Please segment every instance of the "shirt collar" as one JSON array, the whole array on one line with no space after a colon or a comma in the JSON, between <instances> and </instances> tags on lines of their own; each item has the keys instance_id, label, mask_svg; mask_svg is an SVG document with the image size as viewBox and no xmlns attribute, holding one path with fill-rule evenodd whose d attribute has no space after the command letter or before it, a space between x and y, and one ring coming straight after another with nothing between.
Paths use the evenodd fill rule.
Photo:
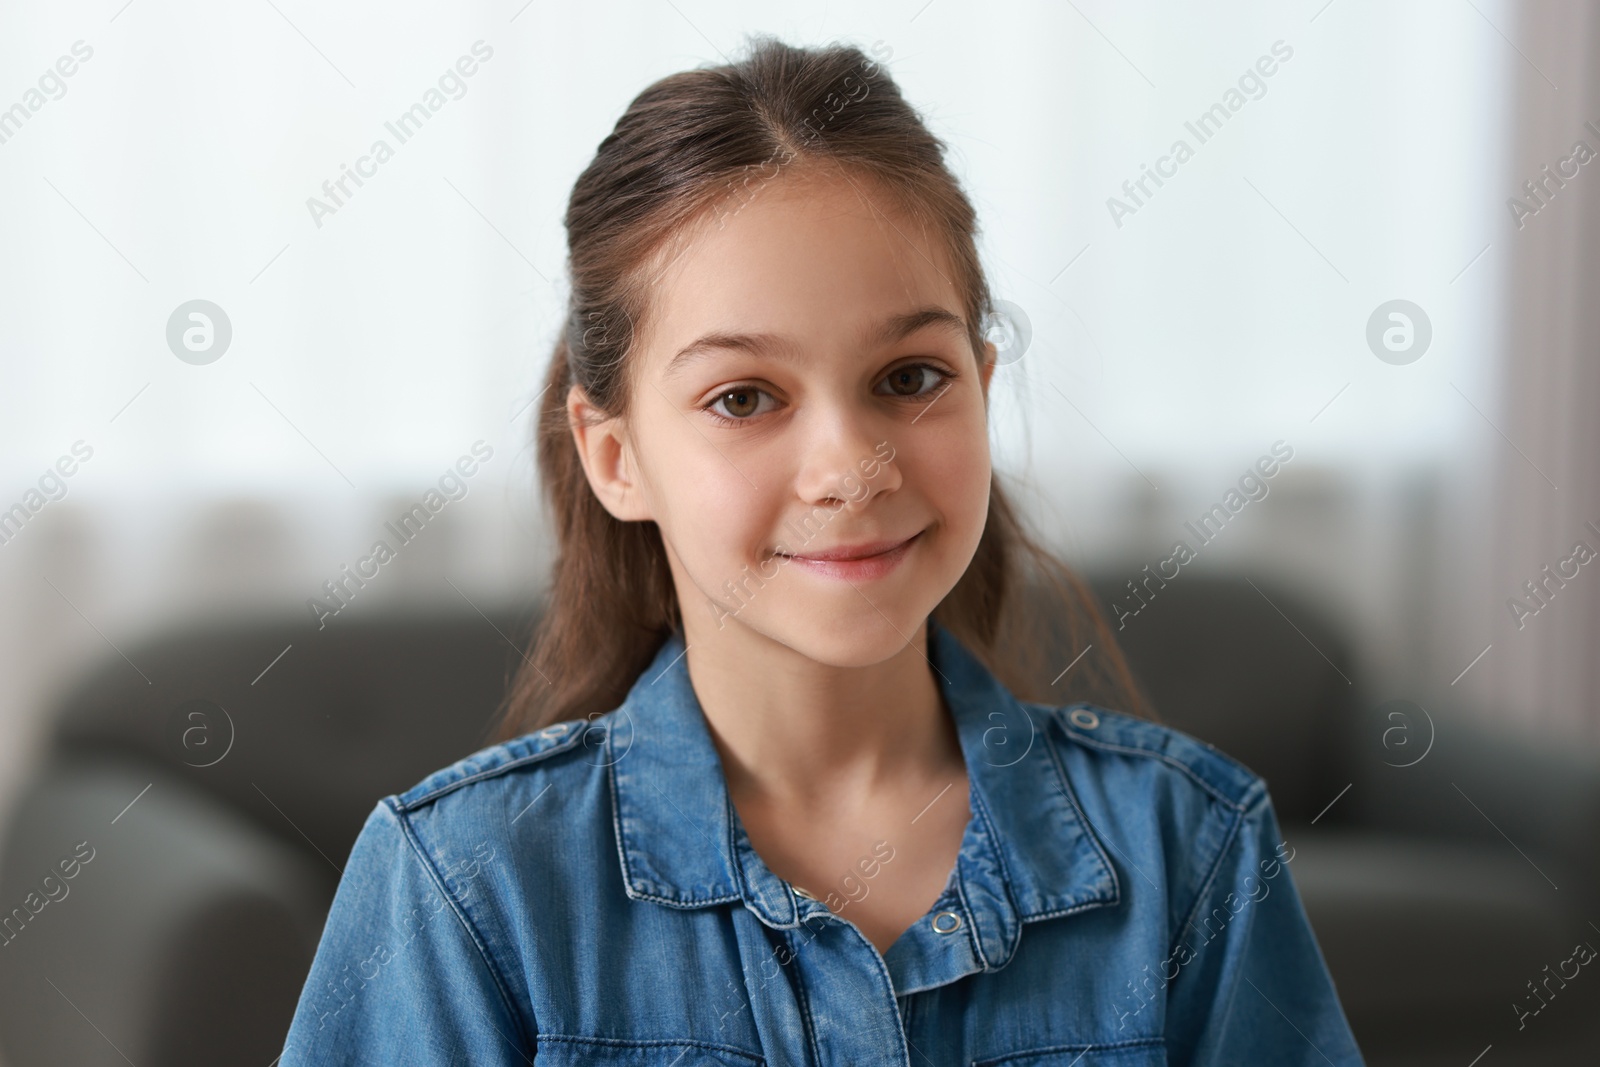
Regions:
<instances>
[{"instance_id":1,"label":"shirt collar","mask_svg":"<svg viewBox=\"0 0 1600 1067\"><path fill-rule=\"evenodd\" d=\"M1102 843L1084 816L1047 731L1053 725L1041 707L1020 703L945 626L929 618L928 657L956 723L971 786L972 815L955 865L988 967L1003 966L1015 950L1021 923L1120 901L1120 885ZM789 884L771 873L752 848L727 793L722 767L688 674L683 635L671 633L610 719L604 744L624 888L631 898L687 909L741 900L770 927L793 927L822 905L797 896Z\"/></svg>"}]
</instances>

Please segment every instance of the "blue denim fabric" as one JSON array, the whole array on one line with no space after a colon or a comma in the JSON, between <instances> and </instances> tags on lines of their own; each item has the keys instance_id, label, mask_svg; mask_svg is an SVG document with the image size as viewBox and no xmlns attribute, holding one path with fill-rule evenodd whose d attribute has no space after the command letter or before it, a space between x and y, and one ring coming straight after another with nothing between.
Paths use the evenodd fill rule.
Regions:
<instances>
[{"instance_id":1,"label":"blue denim fabric","mask_svg":"<svg viewBox=\"0 0 1600 1067\"><path fill-rule=\"evenodd\" d=\"M682 637L669 637L619 708L592 720L563 723L480 751L377 804L353 846L287 1039L281 1065L749 1064L954 1065L1348 1065L1362 1062L1292 879L1293 845L1282 838L1263 780L1216 750L1175 730L1084 703L1057 707L1017 701L947 629L930 619L928 653L959 734L969 773L971 817L946 889L925 915L881 955L850 921L773 874L753 849L727 794L723 773L688 676Z\"/></svg>"}]
</instances>

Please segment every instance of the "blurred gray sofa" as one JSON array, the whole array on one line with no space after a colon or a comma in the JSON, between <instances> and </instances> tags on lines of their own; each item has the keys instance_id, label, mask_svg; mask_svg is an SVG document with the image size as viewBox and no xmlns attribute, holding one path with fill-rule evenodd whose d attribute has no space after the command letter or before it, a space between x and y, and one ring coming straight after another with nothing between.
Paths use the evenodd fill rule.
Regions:
<instances>
[{"instance_id":1,"label":"blurred gray sofa","mask_svg":"<svg viewBox=\"0 0 1600 1067\"><path fill-rule=\"evenodd\" d=\"M532 614L464 614L336 619L320 632L300 618L194 626L126 650L150 683L115 656L66 696L52 718L51 751L13 812L0 843L0 909L24 908L0 937L0 1051L9 1067L44 1065L269 1063L277 1056L346 855L373 803L486 743L490 716L515 666ZM1583 971L1533 1016L1517 1017L1513 1007L1584 939L1599 947L1600 827L1600 766L1570 753L1535 751L1476 725L1446 687L1430 693L1370 694L1337 627L1290 591L1240 578L1184 573L1118 634L1161 718L1233 754L1267 778L1286 834L1296 849L1292 869L1363 1050L1373 1065L1465 1065L1492 1045L1482 1065L1595 1062L1600 1050L1600 978ZM1119 577L1093 582L1102 599L1118 595Z\"/></svg>"},{"instance_id":2,"label":"blurred gray sofa","mask_svg":"<svg viewBox=\"0 0 1600 1067\"><path fill-rule=\"evenodd\" d=\"M1266 778L1286 836L1296 850L1292 871L1363 1053L1373 1067L1490 1067L1508 1062L1533 1067L1600 1063L1600 973L1553 984L1546 1008L1530 993L1584 941L1600 949L1600 758L1531 742L1484 709L1469 707L1446 679L1420 692L1373 692L1339 627L1305 598L1263 581L1187 573L1163 589L1117 635L1160 718L1235 756ZM1122 578L1094 582L1103 603L1128 599ZM1519 1017L1517 1005L1540 1012Z\"/></svg>"}]
</instances>

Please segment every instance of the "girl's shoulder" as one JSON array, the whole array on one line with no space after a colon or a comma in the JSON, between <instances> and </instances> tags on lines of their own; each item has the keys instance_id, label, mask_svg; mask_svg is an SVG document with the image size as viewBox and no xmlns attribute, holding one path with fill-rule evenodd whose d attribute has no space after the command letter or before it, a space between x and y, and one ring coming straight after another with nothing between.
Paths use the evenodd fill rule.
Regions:
<instances>
[{"instance_id":1,"label":"girl's shoulder","mask_svg":"<svg viewBox=\"0 0 1600 1067\"><path fill-rule=\"evenodd\" d=\"M1126 797L1130 788L1186 793L1242 812L1267 800L1267 782L1243 764L1211 744L1171 726L1084 701L1057 706L1026 702L1024 706L1053 725L1048 735L1069 770L1074 787L1111 789Z\"/></svg>"},{"instance_id":2,"label":"girl's shoulder","mask_svg":"<svg viewBox=\"0 0 1600 1067\"><path fill-rule=\"evenodd\" d=\"M411 854L419 870L450 896L463 915L493 944L504 946L515 940L502 919L518 910L530 869L540 883L560 883L564 871L591 869L615 848L608 842L608 746L605 740L614 712L591 719L561 722L482 748L425 776L406 790L380 798L362 833L367 868L356 880L370 883L369 892L399 892L383 872L407 864L390 854ZM351 862L363 846L358 838ZM539 857L530 868L526 857Z\"/></svg>"},{"instance_id":3,"label":"girl's shoulder","mask_svg":"<svg viewBox=\"0 0 1600 1067\"><path fill-rule=\"evenodd\" d=\"M1114 895L1159 885L1160 910L1171 929L1178 929L1199 910L1219 884L1226 892L1247 878L1272 877L1294 853L1282 836L1266 780L1223 751L1174 727L1089 703L1059 705L1025 704L1031 714L1042 716L1051 724L1045 732L1063 792L1075 817L1062 820L1065 833L1075 833L1080 819L1109 868L1127 864Z\"/></svg>"},{"instance_id":4,"label":"girl's shoulder","mask_svg":"<svg viewBox=\"0 0 1600 1067\"><path fill-rule=\"evenodd\" d=\"M581 865L608 851L603 829L610 785L606 768L616 759L607 740L616 712L585 719L558 722L514 738L489 745L429 774L405 790L383 797L377 807L387 808L401 832L421 858L451 855L470 849L480 854L509 856L518 851L539 853Z\"/></svg>"},{"instance_id":5,"label":"girl's shoulder","mask_svg":"<svg viewBox=\"0 0 1600 1067\"><path fill-rule=\"evenodd\" d=\"M578 767L604 767L605 742L611 714L591 718L559 722L508 740L491 744L429 774L404 791L390 797L396 810L407 813L431 806L449 795L465 790L476 800L493 801L527 787L532 781L548 784L544 779L573 763L575 754Z\"/></svg>"}]
</instances>

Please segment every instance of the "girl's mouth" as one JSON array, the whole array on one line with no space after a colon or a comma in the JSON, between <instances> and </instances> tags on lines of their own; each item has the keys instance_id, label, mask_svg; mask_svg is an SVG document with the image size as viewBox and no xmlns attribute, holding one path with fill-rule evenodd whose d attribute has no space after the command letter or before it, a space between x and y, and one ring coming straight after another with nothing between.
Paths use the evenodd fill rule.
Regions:
<instances>
[{"instance_id":1,"label":"girl's mouth","mask_svg":"<svg viewBox=\"0 0 1600 1067\"><path fill-rule=\"evenodd\" d=\"M873 580L886 576L894 570L909 552L923 531L898 542L880 542L791 555L776 553L776 557L787 562L800 565L804 570L822 577L846 580L852 582Z\"/></svg>"}]
</instances>

